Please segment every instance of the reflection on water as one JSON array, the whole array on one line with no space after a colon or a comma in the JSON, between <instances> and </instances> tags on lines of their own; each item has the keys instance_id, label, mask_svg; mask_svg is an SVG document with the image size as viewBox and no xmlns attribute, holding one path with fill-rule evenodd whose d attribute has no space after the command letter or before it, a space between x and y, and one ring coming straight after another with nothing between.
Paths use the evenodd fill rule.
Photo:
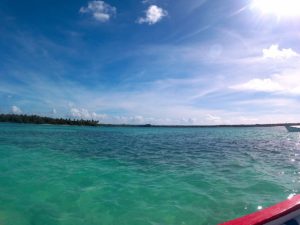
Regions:
<instances>
[{"instance_id":1,"label":"reflection on water","mask_svg":"<svg viewBox=\"0 0 300 225\"><path fill-rule=\"evenodd\" d=\"M145 128L94 128L0 124L0 224L131 224L213 224L264 208L271 204L284 200L293 193L299 193L300 156L300 138L298 133L289 133L282 127L266 128L219 128L215 129Z\"/></svg>"}]
</instances>

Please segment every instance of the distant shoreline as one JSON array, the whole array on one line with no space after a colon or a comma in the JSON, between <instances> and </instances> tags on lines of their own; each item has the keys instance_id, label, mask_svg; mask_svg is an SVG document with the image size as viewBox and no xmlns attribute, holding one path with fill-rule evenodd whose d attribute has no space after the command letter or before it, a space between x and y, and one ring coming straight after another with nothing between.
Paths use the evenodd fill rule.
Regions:
<instances>
[{"instance_id":1,"label":"distant shoreline","mask_svg":"<svg viewBox=\"0 0 300 225\"><path fill-rule=\"evenodd\" d=\"M99 124L99 126L104 127L132 127L151 128L233 128L252 127L270 127L289 126L296 126L300 125L300 123L277 123L275 124L247 124L227 125L153 125L149 124L141 125L119 124Z\"/></svg>"},{"instance_id":2,"label":"distant shoreline","mask_svg":"<svg viewBox=\"0 0 300 225\"><path fill-rule=\"evenodd\" d=\"M106 127L130 127L153 128L230 128L253 127L267 127L290 126L295 126L300 125L300 123L285 123L263 124L231 124L227 125L223 124L217 125L163 125L141 124L137 125L131 124L103 124L98 121L94 120L72 119L55 118L38 116L36 115L27 115L5 114L0 114L0 123L17 123L28 124L51 125L75 126L83 126Z\"/></svg>"}]
</instances>

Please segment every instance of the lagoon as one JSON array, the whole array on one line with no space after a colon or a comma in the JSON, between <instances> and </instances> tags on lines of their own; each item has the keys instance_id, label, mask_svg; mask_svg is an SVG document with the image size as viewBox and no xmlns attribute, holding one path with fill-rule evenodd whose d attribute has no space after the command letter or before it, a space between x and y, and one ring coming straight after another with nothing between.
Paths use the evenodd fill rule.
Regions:
<instances>
[{"instance_id":1,"label":"lagoon","mask_svg":"<svg viewBox=\"0 0 300 225\"><path fill-rule=\"evenodd\" d=\"M298 133L288 133L284 127L216 128L164 128L106 127L88 127L0 123L0 225L80 225L85 224L94 225L98 224L109 225L151 225L165 224L180 225L211 225L256 211L259 206L265 207L285 199L291 194L299 192L300 184L300 138Z\"/></svg>"}]
</instances>

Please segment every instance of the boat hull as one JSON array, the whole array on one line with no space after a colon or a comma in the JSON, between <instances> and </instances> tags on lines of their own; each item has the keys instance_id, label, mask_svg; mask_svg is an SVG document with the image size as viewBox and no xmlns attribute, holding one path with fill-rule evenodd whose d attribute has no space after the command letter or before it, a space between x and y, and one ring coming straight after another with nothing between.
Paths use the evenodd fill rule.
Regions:
<instances>
[{"instance_id":1,"label":"boat hull","mask_svg":"<svg viewBox=\"0 0 300 225\"><path fill-rule=\"evenodd\" d=\"M219 224L220 225L290 225L288 224L295 225L300 225L300 195L295 195L295 196L287 200L265 209L256 212L242 217L234 220Z\"/></svg>"},{"instance_id":2,"label":"boat hull","mask_svg":"<svg viewBox=\"0 0 300 225\"><path fill-rule=\"evenodd\" d=\"M300 127L298 126L287 126L289 125L285 126L288 131L291 132L300 132Z\"/></svg>"}]
</instances>

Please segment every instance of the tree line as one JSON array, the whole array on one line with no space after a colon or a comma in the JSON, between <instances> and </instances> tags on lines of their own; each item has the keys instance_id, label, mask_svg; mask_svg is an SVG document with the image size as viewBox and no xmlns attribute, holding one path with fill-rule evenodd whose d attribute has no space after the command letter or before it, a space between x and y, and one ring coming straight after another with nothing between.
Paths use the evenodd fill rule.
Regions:
<instances>
[{"instance_id":1,"label":"tree line","mask_svg":"<svg viewBox=\"0 0 300 225\"><path fill-rule=\"evenodd\" d=\"M0 122L5 122L22 123L43 124L67 125L88 126L95 126L99 125L99 121L93 120L73 119L67 118L69 119L59 118L55 118L40 116L36 115L16 114L0 114Z\"/></svg>"}]
</instances>

